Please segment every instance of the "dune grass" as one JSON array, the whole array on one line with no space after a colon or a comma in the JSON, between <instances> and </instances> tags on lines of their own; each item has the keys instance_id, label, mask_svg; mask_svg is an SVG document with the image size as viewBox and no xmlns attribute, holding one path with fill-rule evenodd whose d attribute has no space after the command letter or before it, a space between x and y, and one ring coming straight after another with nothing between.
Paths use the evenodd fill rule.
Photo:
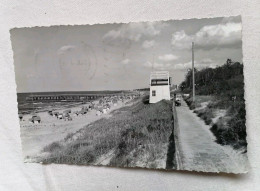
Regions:
<instances>
[{"instance_id":1,"label":"dune grass","mask_svg":"<svg viewBox=\"0 0 260 191\"><path fill-rule=\"evenodd\" d=\"M45 163L57 163L80 164L97 164L98 159L113 150L113 154L107 165L130 167L138 166L142 167L159 168L163 168L166 163L168 144L169 138L172 132L173 128L172 102L163 100L155 104L146 104L141 101L137 102L131 106L127 106L119 109L112 112L113 115L109 118L103 118L81 129L77 132L73 134L69 134L64 140L47 145L42 151L49 154L39 160Z\"/></svg>"},{"instance_id":2,"label":"dune grass","mask_svg":"<svg viewBox=\"0 0 260 191\"><path fill-rule=\"evenodd\" d=\"M190 98L185 99L185 100L191 110L192 109L197 116L204 120L205 124L211 125L211 130L216 137L218 143L222 145L230 145L236 149L246 149L247 144L246 140L245 111L245 104L243 99L241 100L232 101L226 97L210 96L202 96L198 95L196 98L196 103L192 102L192 99ZM218 118L216 122L213 122L213 120L216 116L219 110L226 110L225 115ZM200 106L207 101L205 107Z\"/></svg>"}]
</instances>

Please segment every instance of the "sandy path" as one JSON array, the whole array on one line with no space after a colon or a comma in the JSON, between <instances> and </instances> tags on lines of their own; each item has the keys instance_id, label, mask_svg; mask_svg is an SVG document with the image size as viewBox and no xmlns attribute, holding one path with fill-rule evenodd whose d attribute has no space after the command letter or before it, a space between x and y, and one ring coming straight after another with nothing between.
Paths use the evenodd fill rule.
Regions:
<instances>
[{"instance_id":1,"label":"sandy path","mask_svg":"<svg viewBox=\"0 0 260 191\"><path fill-rule=\"evenodd\" d=\"M35 156L40 153L45 146L53 142L61 140L65 138L69 133L73 133L77 131L87 125L91 123L104 117L109 117L111 111L118 109L126 105L121 102L116 106L112 106L110 110L109 110L107 114L103 114L99 116L96 115L96 110L92 110L86 114L81 116L74 116L72 121L68 121L60 120L50 115L46 112L41 112L37 114L42 118L42 123L38 124L29 123L28 120L32 115L24 115L24 121L20 121L21 130L21 134L23 153L25 159L31 156ZM71 108L72 112L80 110L83 105L77 106Z\"/></svg>"},{"instance_id":2,"label":"sandy path","mask_svg":"<svg viewBox=\"0 0 260 191\"><path fill-rule=\"evenodd\" d=\"M186 103L182 99L182 104L180 107L176 107L178 120L179 130L178 138L179 144L181 148L179 148L182 161L182 166L183 170L191 170L213 172L226 172L241 173L246 172L246 157L234 150L230 147L220 145L215 142L215 138L210 130L210 126L207 125L189 109Z\"/></svg>"}]
</instances>

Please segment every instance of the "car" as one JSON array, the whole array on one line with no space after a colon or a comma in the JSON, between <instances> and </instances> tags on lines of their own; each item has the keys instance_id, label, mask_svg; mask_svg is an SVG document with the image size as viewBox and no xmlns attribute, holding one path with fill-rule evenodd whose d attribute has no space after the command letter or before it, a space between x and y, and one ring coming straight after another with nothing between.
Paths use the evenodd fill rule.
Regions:
<instances>
[{"instance_id":1,"label":"car","mask_svg":"<svg viewBox=\"0 0 260 191\"><path fill-rule=\"evenodd\" d=\"M183 97L179 94L177 94L175 98L175 106L181 106L181 99Z\"/></svg>"},{"instance_id":2,"label":"car","mask_svg":"<svg viewBox=\"0 0 260 191\"><path fill-rule=\"evenodd\" d=\"M179 101L175 101L175 106L181 106L181 102Z\"/></svg>"}]
</instances>

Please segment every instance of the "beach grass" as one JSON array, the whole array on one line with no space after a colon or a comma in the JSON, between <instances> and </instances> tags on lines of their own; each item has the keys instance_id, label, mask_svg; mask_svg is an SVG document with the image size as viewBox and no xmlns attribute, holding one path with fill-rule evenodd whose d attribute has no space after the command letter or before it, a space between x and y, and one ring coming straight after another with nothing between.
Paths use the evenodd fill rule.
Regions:
<instances>
[{"instance_id":1,"label":"beach grass","mask_svg":"<svg viewBox=\"0 0 260 191\"><path fill-rule=\"evenodd\" d=\"M110 113L113 115L109 118L103 118L86 126L75 133L71 133L64 138L64 140L47 145L42 151L48 154L41 158L40 161L44 163L57 163L80 164L102 164L101 158L105 160L107 165L125 167L133 167L137 166L155 168L165 168L169 138L173 129L172 101L163 100L155 104L148 104L140 100L139 101L130 106L126 106L112 112ZM109 157L103 157L109 154L110 153Z\"/></svg>"}]
</instances>

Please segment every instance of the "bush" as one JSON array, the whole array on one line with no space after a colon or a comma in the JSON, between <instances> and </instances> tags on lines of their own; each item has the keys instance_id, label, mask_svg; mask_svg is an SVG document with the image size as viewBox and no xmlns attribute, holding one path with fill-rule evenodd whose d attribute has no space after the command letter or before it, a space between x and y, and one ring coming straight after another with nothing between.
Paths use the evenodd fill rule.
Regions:
<instances>
[{"instance_id":1,"label":"bush","mask_svg":"<svg viewBox=\"0 0 260 191\"><path fill-rule=\"evenodd\" d=\"M216 137L219 144L226 145L230 145L234 147L236 149L242 148L246 148L247 144L246 139L247 133L246 135L245 116L245 109L243 105L242 103L239 107L238 112L236 108L232 107L230 108L228 112L228 116L225 117L220 119L217 123L213 125L211 129L213 133Z\"/></svg>"}]
</instances>

